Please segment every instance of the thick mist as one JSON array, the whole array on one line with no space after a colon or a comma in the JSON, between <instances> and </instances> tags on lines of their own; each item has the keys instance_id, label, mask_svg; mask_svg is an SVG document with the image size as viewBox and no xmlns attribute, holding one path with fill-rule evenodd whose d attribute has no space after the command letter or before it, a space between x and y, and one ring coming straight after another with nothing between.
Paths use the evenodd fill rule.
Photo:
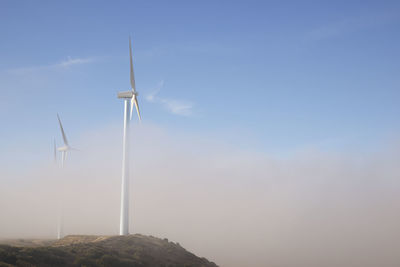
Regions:
<instances>
[{"instance_id":1,"label":"thick mist","mask_svg":"<svg viewBox=\"0 0 400 267\"><path fill-rule=\"evenodd\" d=\"M178 134L169 130L143 124L134 127L131 147L131 232L152 235L178 242L185 248L222 266L359 267L398 266L400 259L400 212L400 146L397 142L368 155L345 151L327 153L316 149L298 152L284 159L263 153L236 148L216 138ZM50 162L32 169L0 174L0 238L51 238L56 236L57 212L63 204L65 234L88 234L111 235L118 233L119 223L122 131L119 124L85 134L72 143L83 151L72 151L63 170Z\"/></svg>"}]
</instances>

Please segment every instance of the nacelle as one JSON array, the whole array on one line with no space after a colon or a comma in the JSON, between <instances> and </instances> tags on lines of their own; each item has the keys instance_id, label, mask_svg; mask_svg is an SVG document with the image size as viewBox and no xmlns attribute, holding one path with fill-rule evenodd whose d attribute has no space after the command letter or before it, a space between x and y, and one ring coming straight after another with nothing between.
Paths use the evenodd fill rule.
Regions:
<instances>
[{"instance_id":1,"label":"nacelle","mask_svg":"<svg viewBox=\"0 0 400 267\"><path fill-rule=\"evenodd\" d=\"M123 92L119 92L118 94L118 98L131 98L135 95L136 96L139 94L136 92L130 91L127 91Z\"/></svg>"}]
</instances>

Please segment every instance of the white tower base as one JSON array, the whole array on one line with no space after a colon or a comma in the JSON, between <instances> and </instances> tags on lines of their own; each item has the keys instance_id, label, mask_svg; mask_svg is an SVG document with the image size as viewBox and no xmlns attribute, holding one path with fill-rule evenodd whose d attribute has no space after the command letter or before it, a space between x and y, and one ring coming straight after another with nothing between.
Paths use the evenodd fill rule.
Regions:
<instances>
[{"instance_id":1,"label":"white tower base","mask_svg":"<svg viewBox=\"0 0 400 267\"><path fill-rule=\"evenodd\" d=\"M123 149L122 168L122 172L121 195L121 203L120 224L120 235L129 235L129 125L130 117L129 119L130 105L130 98L124 98L124 120L123 143Z\"/></svg>"}]
</instances>

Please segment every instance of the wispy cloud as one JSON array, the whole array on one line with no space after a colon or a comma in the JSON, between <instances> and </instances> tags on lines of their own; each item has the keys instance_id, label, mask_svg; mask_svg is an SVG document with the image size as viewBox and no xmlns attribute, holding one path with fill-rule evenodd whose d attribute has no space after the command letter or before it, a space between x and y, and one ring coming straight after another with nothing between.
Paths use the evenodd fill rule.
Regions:
<instances>
[{"instance_id":1,"label":"wispy cloud","mask_svg":"<svg viewBox=\"0 0 400 267\"><path fill-rule=\"evenodd\" d=\"M171 113L177 115L185 116L189 116L193 115L193 109L194 105L193 103L188 101L180 100L169 98L165 98L158 96L158 95L160 91L163 87L164 85L164 81L162 80L157 86L150 94L146 95L145 99L149 102L154 103L158 103L160 104L167 110Z\"/></svg>"},{"instance_id":2,"label":"wispy cloud","mask_svg":"<svg viewBox=\"0 0 400 267\"><path fill-rule=\"evenodd\" d=\"M164 80L163 80L159 82L156 88L154 88L150 94L146 95L145 99L149 102L156 102L156 99L157 95L162 88L163 88L164 84Z\"/></svg>"},{"instance_id":3,"label":"wispy cloud","mask_svg":"<svg viewBox=\"0 0 400 267\"><path fill-rule=\"evenodd\" d=\"M342 19L316 28L310 31L306 35L307 39L316 41L324 39L334 38L343 35L371 28L376 27L390 23L398 18L397 14L390 12L383 12L385 13L367 14L361 15Z\"/></svg>"},{"instance_id":4,"label":"wispy cloud","mask_svg":"<svg viewBox=\"0 0 400 267\"><path fill-rule=\"evenodd\" d=\"M27 67L16 68L8 70L8 73L15 74L24 74L31 73L37 71L42 71L59 70L66 69L76 65L80 65L90 63L94 61L94 58L77 58L67 57L67 59L61 61L53 64L44 65L40 65Z\"/></svg>"},{"instance_id":5,"label":"wispy cloud","mask_svg":"<svg viewBox=\"0 0 400 267\"><path fill-rule=\"evenodd\" d=\"M67 60L62 61L59 63L54 65L54 67L69 67L75 65L79 65L83 64L90 63L93 61L93 58L74 58L68 57Z\"/></svg>"}]
</instances>

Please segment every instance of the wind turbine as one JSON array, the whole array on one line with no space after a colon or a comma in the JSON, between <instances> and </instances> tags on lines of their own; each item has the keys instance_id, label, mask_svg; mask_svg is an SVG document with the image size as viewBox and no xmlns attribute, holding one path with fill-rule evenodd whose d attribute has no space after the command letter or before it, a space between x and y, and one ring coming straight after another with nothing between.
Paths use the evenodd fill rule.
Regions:
<instances>
[{"instance_id":1,"label":"wind turbine","mask_svg":"<svg viewBox=\"0 0 400 267\"><path fill-rule=\"evenodd\" d=\"M58 148L57 149L55 139L54 142L54 160L56 163L57 157L57 150L62 153L61 154L61 168L64 168L64 164L67 157L67 155L68 151L73 150L79 150L69 146L68 141L65 134L59 115L57 113L57 116L62 136L64 144L65 145ZM59 209L57 233L57 238L59 239L62 237L63 233L63 202L62 198L61 201L59 198ZM60 194L60 198L61 196L63 194Z\"/></svg>"},{"instance_id":2,"label":"wind turbine","mask_svg":"<svg viewBox=\"0 0 400 267\"><path fill-rule=\"evenodd\" d=\"M140 122L141 120L140 112L137 98L138 94L136 90L135 83L133 66L132 55L131 40L129 37L130 66L130 78L131 90L118 93L118 98L124 99L124 118L123 141L123 147L122 170L121 197L120 225L120 235L129 235L129 123L132 118L133 108L135 105L138 116Z\"/></svg>"}]
</instances>

